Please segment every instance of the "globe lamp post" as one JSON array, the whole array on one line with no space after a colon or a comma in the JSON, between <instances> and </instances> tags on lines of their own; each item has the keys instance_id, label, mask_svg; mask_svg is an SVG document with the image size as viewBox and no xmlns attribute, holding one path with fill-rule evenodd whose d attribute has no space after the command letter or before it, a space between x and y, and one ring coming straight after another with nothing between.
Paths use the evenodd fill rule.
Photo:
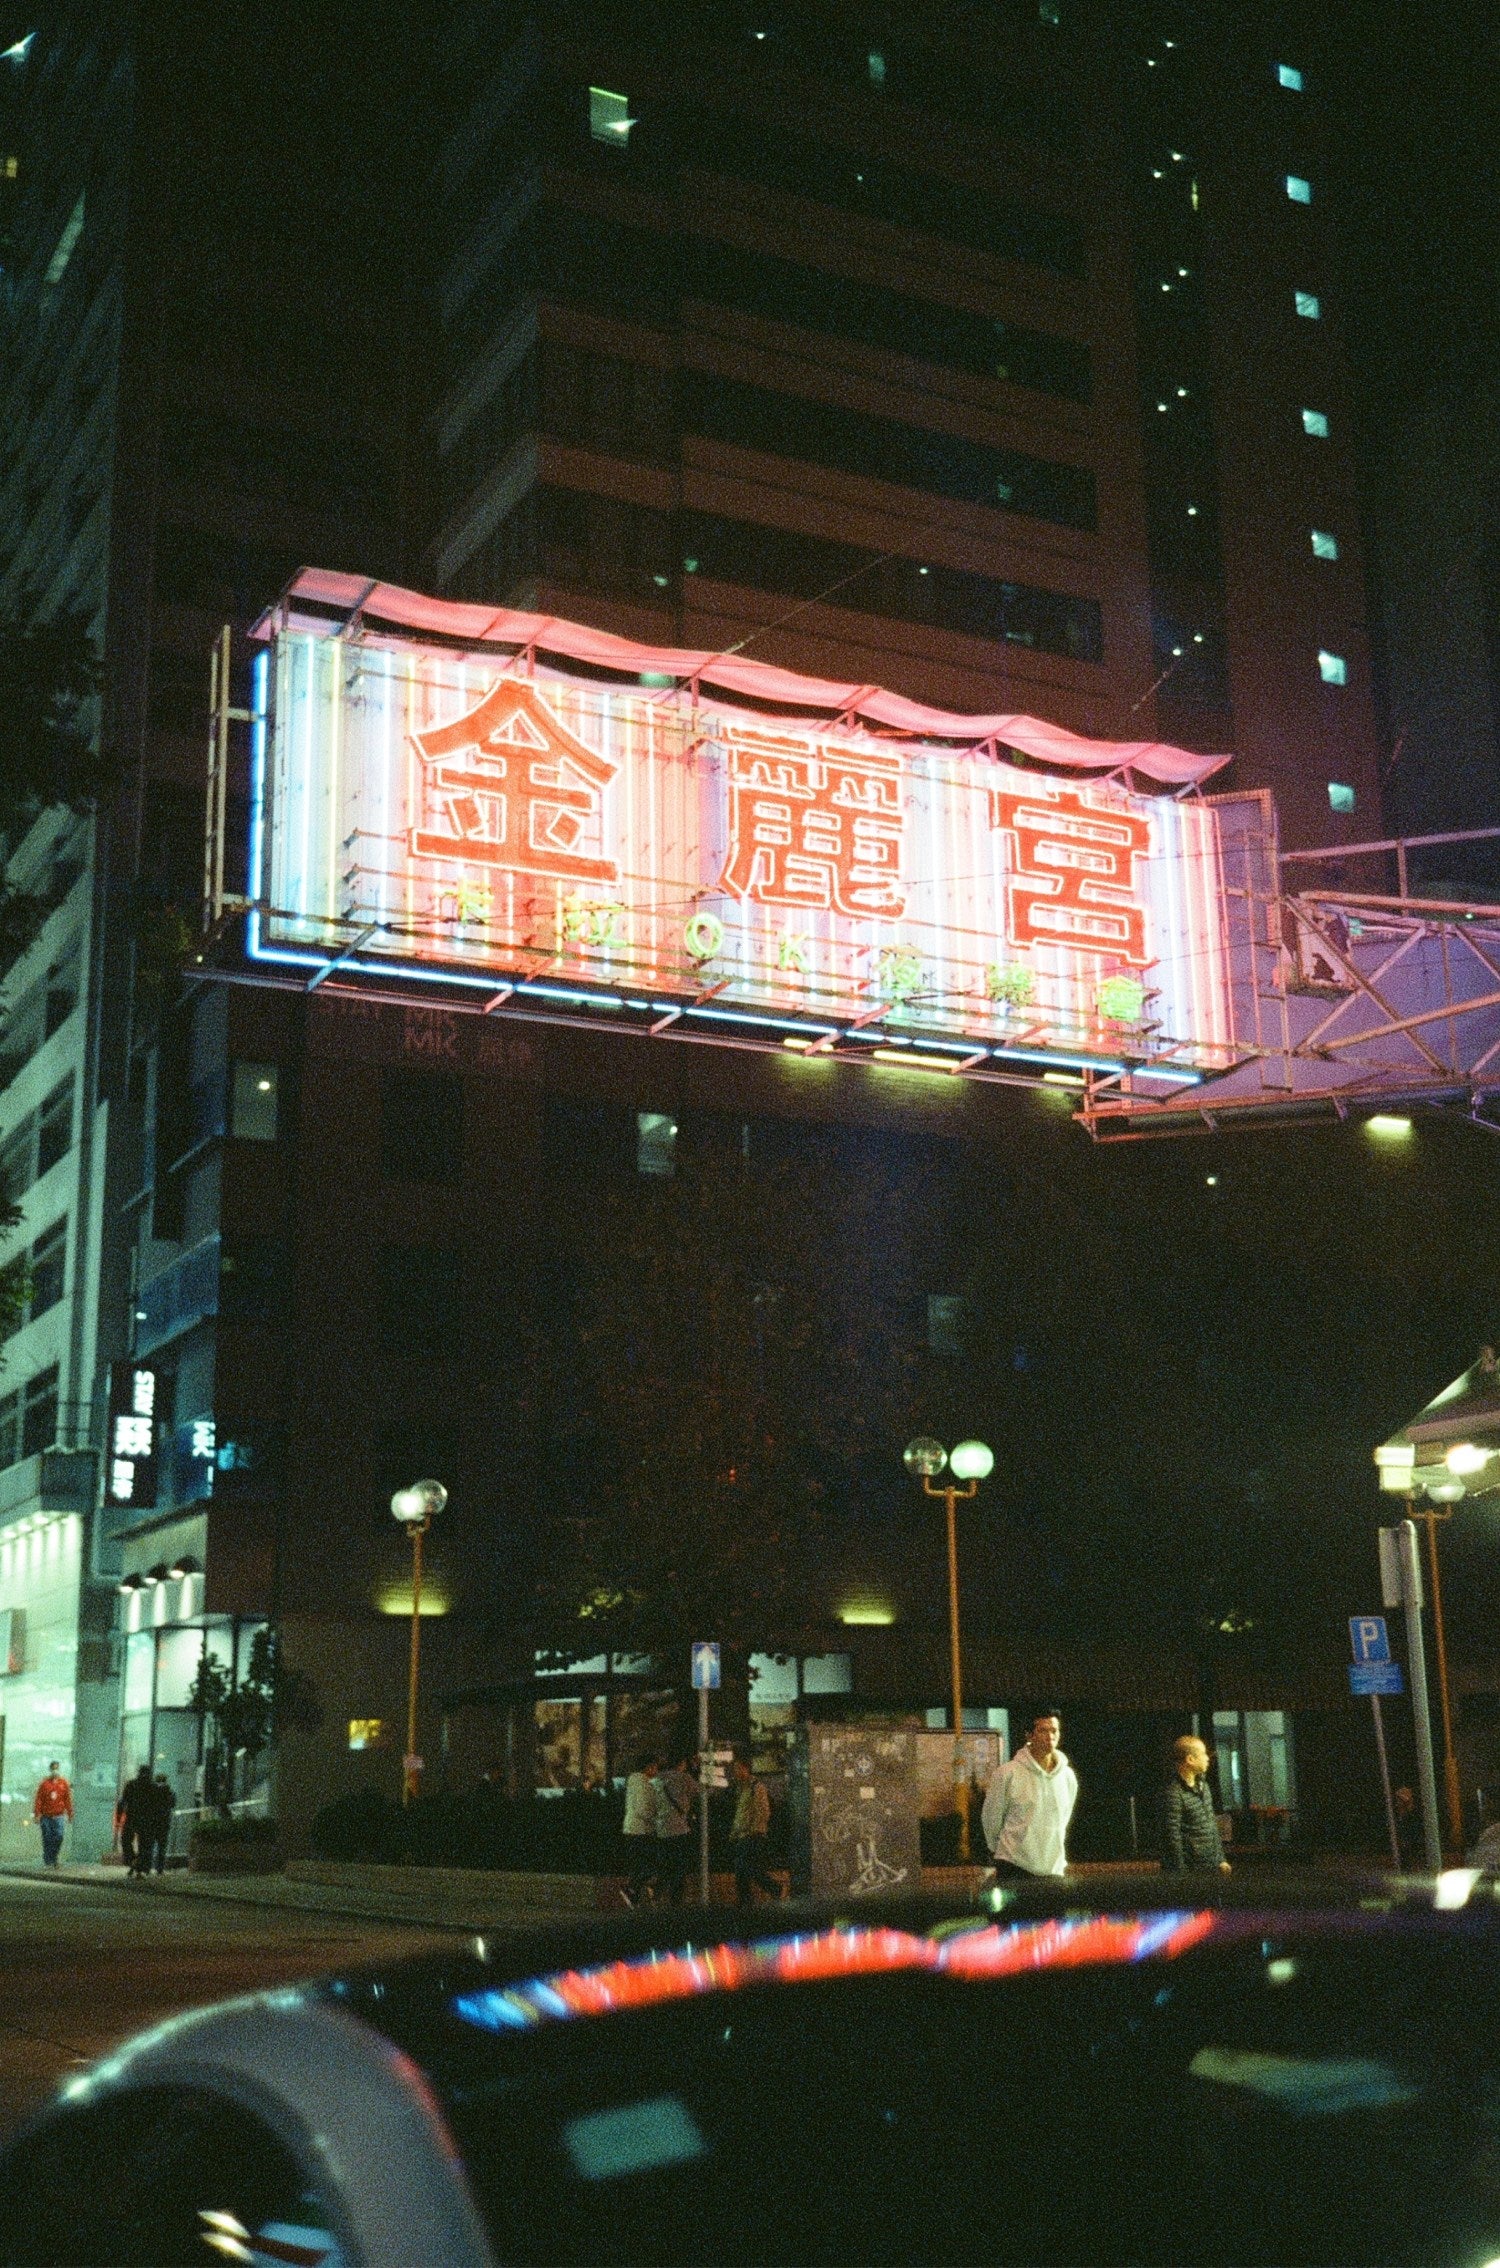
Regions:
<instances>
[{"instance_id":1,"label":"globe lamp post","mask_svg":"<svg viewBox=\"0 0 1500 2268\"><path fill-rule=\"evenodd\" d=\"M944 1500L946 1513L952 1701L954 1801L959 1823L959 1858L966 1864L971 1856L969 1809L969 1774L963 1743L962 1686L957 1547L956 1503L976 1496L979 1483L993 1471L994 1455L986 1444L973 1439L959 1443L949 1456L942 1444L929 1437L917 1437L904 1451L903 1461L912 1478L920 1478L925 1495ZM937 1486L933 1484L946 1465L951 1478Z\"/></svg>"},{"instance_id":2,"label":"globe lamp post","mask_svg":"<svg viewBox=\"0 0 1500 2268\"><path fill-rule=\"evenodd\" d=\"M420 1654L420 1624L423 1539L434 1518L443 1511L449 1496L444 1484L428 1478L396 1491L391 1500L391 1514L407 1533L412 1546L412 1611L409 1662L407 1734L403 1765L403 1804L410 1804L420 1792L422 1761L416 1752Z\"/></svg>"}]
</instances>

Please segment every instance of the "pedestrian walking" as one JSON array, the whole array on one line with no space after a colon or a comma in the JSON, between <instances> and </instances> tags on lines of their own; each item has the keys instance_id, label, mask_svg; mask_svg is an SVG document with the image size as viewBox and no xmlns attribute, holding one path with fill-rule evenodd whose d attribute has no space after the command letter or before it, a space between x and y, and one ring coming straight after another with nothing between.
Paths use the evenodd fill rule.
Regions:
<instances>
[{"instance_id":1,"label":"pedestrian walking","mask_svg":"<svg viewBox=\"0 0 1500 2268\"><path fill-rule=\"evenodd\" d=\"M664 1902L680 1904L686 1900L692 1853L693 1806L699 1786L687 1763L692 1751L679 1749L656 1775L656 1852L658 1893Z\"/></svg>"},{"instance_id":2,"label":"pedestrian walking","mask_svg":"<svg viewBox=\"0 0 1500 2268\"><path fill-rule=\"evenodd\" d=\"M1173 1743L1174 1774L1164 1790L1161 1802L1161 1860L1164 1873L1229 1872L1208 1777L1210 1759L1207 1745L1197 1735L1184 1735Z\"/></svg>"},{"instance_id":3,"label":"pedestrian walking","mask_svg":"<svg viewBox=\"0 0 1500 2268\"><path fill-rule=\"evenodd\" d=\"M159 1773L153 1778L150 1805L148 1809L142 1872L146 1871L147 1863L157 1875L163 1874L175 1803L175 1794L164 1774Z\"/></svg>"},{"instance_id":4,"label":"pedestrian walking","mask_svg":"<svg viewBox=\"0 0 1500 2268\"><path fill-rule=\"evenodd\" d=\"M657 1759L640 1756L626 1778L622 1833L622 1861L626 1879L623 1893L626 1903L633 1906L643 1901L654 1890L657 1873Z\"/></svg>"},{"instance_id":5,"label":"pedestrian walking","mask_svg":"<svg viewBox=\"0 0 1500 2268\"><path fill-rule=\"evenodd\" d=\"M730 1837L737 1905L752 1904L756 1887L773 1899L780 1896L780 1885L767 1869L770 1797L764 1782L755 1777L748 1759L739 1755L732 1766L737 1798Z\"/></svg>"},{"instance_id":6,"label":"pedestrian walking","mask_svg":"<svg viewBox=\"0 0 1500 2268\"><path fill-rule=\"evenodd\" d=\"M1042 1711L1034 1719L1028 1741L1009 1762L999 1767L990 1779L981 1816L982 1831L992 1854L996 1879L1060 1876L1066 1873L1066 1835L1079 1790L1076 1775L1060 1747L1060 1718L1055 1711Z\"/></svg>"},{"instance_id":7,"label":"pedestrian walking","mask_svg":"<svg viewBox=\"0 0 1500 2268\"><path fill-rule=\"evenodd\" d=\"M121 1850L130 1875L137 1876L145 1873L144 1853L154 1801L150 1763L143 1763L121 1793L115 1812Z\"/></svg>"},{"instance_id":8,"label":"pedestrian walking","mask_svg":"<svg viewBox=\"0 0 1500 2268\"><path fill-rule=\"evenodd\" d=\"M57 1866L65 1832L65 1822L72 1824L73 1810L70 1782L62 1775L58 1759L48 1763L47 1773L36 1788L33 1804L33 1814L41 1833L43 1863L51 1868Z\"/></svg>"}]
</instances>

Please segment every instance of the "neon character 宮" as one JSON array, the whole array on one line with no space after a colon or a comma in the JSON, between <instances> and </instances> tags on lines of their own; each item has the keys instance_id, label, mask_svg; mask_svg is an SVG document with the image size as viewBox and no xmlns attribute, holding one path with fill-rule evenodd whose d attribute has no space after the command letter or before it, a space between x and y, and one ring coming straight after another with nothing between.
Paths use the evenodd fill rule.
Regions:
<instances>
[{"instance_id":1,"label":"neon character \u5bae","mask_svg":"<svg viewBox=\"0 0 1500 2268\"><path fill-rule=\"evenodd\" d=\"M720 886L745 900L800 909L822 910L859 918L899 919L906 909L906 893L900 881L904 822L901 755L895 751L811 741L752 730L725 732L729 794L729 848Z\"/></svg>"},{"instance_id":2,"label":"neon character \u5bae","mask_svg":"<svg viewBox=\"0 0 1500 2268\"><path fill-rule=\"evenodd\" d=\"M470 712L411 737L424 770L421 816L410 832L413 857L482 865L547 879L613 883L619 878L616 862L585 847L602 839L602 795L619 767L581 742L551 711L532 685L502 680Z\"/></svg>"},{"instance_id":3,"label":"neon character \u5bae","mask_svg":"<svg viewBox=\"0 0 1500 2268\"><path fill-rule=\"evenodd\" d=\"M1137 967L1146 965L1145 910L1136 895L1136 861L1150 849L1150 824L1146 818L1112 804L1090 802L1082 789L1041 783L1026 792L991 790L992 825L1014 837L1015 855L1009 879L1010 920L1016 944L1046 942L1121 959Z\"/></svg>"}]
</instances>

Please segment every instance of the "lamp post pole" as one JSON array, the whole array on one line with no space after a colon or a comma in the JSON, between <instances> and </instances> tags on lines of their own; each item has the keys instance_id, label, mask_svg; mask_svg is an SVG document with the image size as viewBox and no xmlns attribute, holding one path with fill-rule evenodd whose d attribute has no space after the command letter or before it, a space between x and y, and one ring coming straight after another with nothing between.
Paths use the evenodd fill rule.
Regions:
<instances>
[{"instance_id":1,"label":"lamp post pole","mask_svg":"<svg viewBox=\"0 0 1500 2268\"><path fill-rule=\"evenodd\" d=\"M908 1470L921 1479L924 1494L945 1503L948 1574L948 1595L952 1708L954 1805L958 1820L958 1853L960 1863L968 1864L971 1858L969 1769L964 1747L956 1508L958 1501L975 1498L980 1481L993 1470L993 1455L985 1445L972 1440L958 1444L950 1458L940 1443L923 1437L910 1444L903 1455ZM936 1487L933 1479L948 1464L951 1478Z\"/></svg>"},{"instance_id":2,"label":"lamp post pole","mask_svg":"<svg viewBox=\"0 0 1500 2268\"><path fill-rule=\"evenodd\" d=\"M1419 1503L1408 1498L1408 1515L1426 1523L1440 1707L1442 1712L1444 1755L1444 1788L1451 1851L1461 1857L1464 1846L1463 1807L1458 1765L1453 1739L1452 1714L1436 1531L1438 1522L1452 1518L1452 1506L1440 1511L1430 1502Z\"/></svg>"},{"instance_id":3,"label":"lamp post pole","mask_svg":"<svg viewBox=\"0 0 1500 2268\"><path fill-rule=\"evenodd\" d=\"M409 1805L421 1792L422 1761L416 1749L420 1661L420 1620L424 1538L435 1516L442 1511L447 1501L447 1489L439 1482L427 1480L397 1491L391 1502L392 1514L406 1531L412 1546L412 1604L409 1652L407 1728L403 1764L403 1805Z\"/></svg>"}]
</instances>

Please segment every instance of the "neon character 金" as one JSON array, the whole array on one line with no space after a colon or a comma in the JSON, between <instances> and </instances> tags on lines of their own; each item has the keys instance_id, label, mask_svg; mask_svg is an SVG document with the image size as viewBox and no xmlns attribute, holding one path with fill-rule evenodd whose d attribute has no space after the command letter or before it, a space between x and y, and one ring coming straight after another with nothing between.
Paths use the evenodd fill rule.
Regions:
<instances>
[{"instance_id":1,"label":"neon character \u91d1","mask_svg":"<svg viewBox=\"0 0 1500 2268\"><path fill-rule=\"evenodd\" d=\"M741 898L762 904L835 912L858 918L899 919L907 906L900 871L904 824L901 755L875 747L840 745L750 730L725 732L729 793L729 846L720 886Z\"/></svg>"},{"instance_id":2,"label":"neon character \u91d1","mask_svg":"<svg viewBox=\"0 0 1500 2268\"><path fill-rule=\"evenodd\" d=\"M423 767L423 814L409 835L412 856L481 865L549 879L613 883L619 878L616 862L584 848L590 835L599 838L603 793L619 767L587 746L562 724L531 684L501 680L470 712L411 737Z\"/></svg>"},{"instance_id":3,"label":"neon character \u91d1","mask_svg":"<svg viewBox=\"0 0 1500 2268\"><path fill-rule=\"evenodd\" d=\"M992 826L1015 837L1015 855L1008 886L1012 938L1018 945L1045 942L1116 957L1138 967L1146 965L1145 907L1136 896L1136 861L1150 849L1150 824L1146 818L1111 804L1089 802L1080 788L1041 784L1034 791L991 790Z\"/></svg>"}]
</instances>

